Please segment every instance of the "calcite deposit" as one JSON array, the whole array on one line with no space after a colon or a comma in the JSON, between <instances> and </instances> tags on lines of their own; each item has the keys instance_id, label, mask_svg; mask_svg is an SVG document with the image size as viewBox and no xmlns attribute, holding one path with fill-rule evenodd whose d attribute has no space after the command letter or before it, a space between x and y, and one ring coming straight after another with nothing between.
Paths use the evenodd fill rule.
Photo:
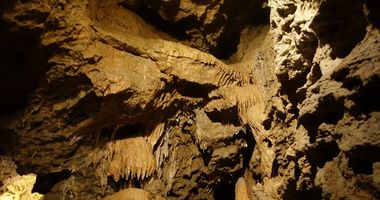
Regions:
<instances>
[{"instance_id":1,"label":"calcite deposit","mask_svg":"<svg viewBox=\"0 0 380 200\"><path fill-rule=\"evenodd\" d=\"M61 199L139 199L145 200L178 199L234 199L238 200L295 199L380 199L380 2L372 0L168 0L3 0L0 3L0 95L0 199L10 198L16 190L11 185L22 179L28 183L25 192L16 193L28 198Z\"/></svg>"}]
</instances>

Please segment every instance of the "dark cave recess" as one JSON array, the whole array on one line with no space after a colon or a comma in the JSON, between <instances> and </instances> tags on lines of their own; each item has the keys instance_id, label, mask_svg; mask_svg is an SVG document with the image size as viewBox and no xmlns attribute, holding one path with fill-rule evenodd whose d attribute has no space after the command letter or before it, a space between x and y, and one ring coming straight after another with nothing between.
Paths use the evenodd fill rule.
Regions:
<instances>
[{"instance_id":1,"label":"dark cave recess","mask_svg":"<svg viewBox=\"0 0 380 200\"><path fill-rule=\"evenodd\" d=\"M216 15L225 16L226 19L219 19L214 21L210 24L206 24L201 20L206 18L206 16L202 16L200 20L194 15L175 21L169 17L165 19L159 13L165 12L166 16L175 16L179 10L178 4L174 3L166 9L164 11L160 10L160 1L148 2L150 1L141 0L140 6L132 6L126 1L119 3L127 9L133 10L148 23L156 27L157 29L167 33L173 37L183 41L188 41L193 47L210 53L219 59L226 60L237 51L237 45L239 44L241 31L248 26L259 26L265 24L269 24L269 19L270 9L266 6L266 1L256 0L244 0L237 3L232 0L228 0L224 1L218 14ZM222 30L223 30L221 34L212 41L210 41L206 38L217 30ZM202 40L201 45L194 45L194 42L189 42L198 40L199 36L194 34L194 28L202 35L200 39ZM206 2L197 2L200 4L204 4ZM172 2L180 2L178 1L169 1Z\"/></svg>"}]
</instances>

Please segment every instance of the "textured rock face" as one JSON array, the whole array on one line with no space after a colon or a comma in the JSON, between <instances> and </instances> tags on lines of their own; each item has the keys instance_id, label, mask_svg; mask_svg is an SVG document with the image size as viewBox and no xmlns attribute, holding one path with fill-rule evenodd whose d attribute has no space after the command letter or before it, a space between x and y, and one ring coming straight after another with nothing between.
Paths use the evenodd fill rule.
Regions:
<instances>
[{"instance_id":1,"label":"textured rock face","mask_svg":"<svg viewBox=\"0 0 380 200\"><path fill-rule=\"evenodd\" d=\"M243 0L238 3L232 0L214 0L204 1L182 0L157 0L153 1L145 0L124 0L121 4L140 13L143 18L154 24L158 24L165 31L171 35L181 38L183 43L202 50L206 52L210 52L221 58L226 58L236 50L236 46L239 41L239 35L241 30L247 25L255 25L264 24L268 22L269 9L266 1L260 0Z\"/></svg>"},{"instance_id":2,"label":"textured rock face","mask_svg":"<svg viewBox=\"0 0 380 200\"><path fill-rule=\"evenodd\" d=\"M1 79L0 151L2 155L1 186L19 174L35 173L38 177L32 191L44 194L46 199L234 199L375 199L380 198L380 118L380 62L379 3L374 0L359 1L333 0L268 0L221 1L169 0L131 0L11 1L0 2L1 59L3 64Z\"/></svg>"}]
</instances>

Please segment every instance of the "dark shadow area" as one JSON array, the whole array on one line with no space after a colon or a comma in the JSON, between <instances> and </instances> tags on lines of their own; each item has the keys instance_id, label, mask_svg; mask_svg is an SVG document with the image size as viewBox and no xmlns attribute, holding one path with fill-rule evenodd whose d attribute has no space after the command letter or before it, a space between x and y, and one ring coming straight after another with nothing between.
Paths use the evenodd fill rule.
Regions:
<instances>
[{"instance_id":1,"label":"dark shadow area","mask_svg":"<svg viewBox=\"0 0 380 200\"><path fill-rule=\"evenodd\" d=\"M108 176L107 179L107 185L111 188L116 192L117 192L124 189L132 187L133 188L141 188L142 186L142 182L138 180L132 180L131 177L128 177L122 178L118 181L116 181L110 176Z\"/></svg>"},{"instance_id":2,"label":"dark shadow area","mask_svg":"<svg viewBox=\"0 0 380 200\"><path fill-rule=\"evenodd\" d=\"M248 128L247 131L241 131L233 137L228 140L224 142L227 146L238 141L241 143L245 142L247 147L240 147L239 151L233 157L229 158L221 158L217 160L217 163L212 163L218 166L215 172L209 175L213 177L214 180L216 176L218 181L213 188L213 194L215 199L234 199L235 195L235 184L239 177L243 176L246 169L249 168L249 164L252 156L254 147L256 143L252 133ZM243 164L242 168L235 168L242 160ZM224 171L225 167L226 168L236 169L233 171Z\"/></svg>"},{"instance_id":3,"label":"dark shadow area","mask_svg":"<svg viewBox=\"0 0 380 200\"><path fill-rule=\"evenodd\" d=\"M13 131L14 130L0 128L0 155L11 155L14 151L15 147L16 149L18 136L17 132Z\"/></svg>"},{"instance_id":4,"label":"dark shadow area","mask_svg":"<svg viewBox=\"0 0 380 200\"><path fill-rule=\"evenodd\" d=\"M243 164L244 168L249 168L249 164L251 160L252 155L254 150L254 148L256 144L256 142L254 138L253 134L250 129L250 128L247 127L247 130L245 134L245 140L247 144L247 146L244 150L243 155Z\"/></svg>"},{"instance_id":5,"label":"dark shadow area","mask_svg":"<svg viewBox=\"0 0 380 200\"><path fill-rule=\"evenodd\" d=\"M272 162L272 166L271 177L273 178L279 175L279 170L280 166L277 160L276 159Z\"/></svg>"},{"instance_id":6,"label":"dark shadow area","mask_svg":"<svg viewBox=\"0 0 380 200\"><path fill-rule=\"evenodd\" d=\"M219 184L213 188L214 196L215 200L233 199L235 198L235 187L234 183L230 182L232 183L227 183Z\"/></svg>"},{"instance_id":7,"label":"dark shadow area","mask_svg":"<svg viewBox=\"0 0 380 200\"><path fill-rule=\"evenodd\" d=\"M380 29L380 1L376 0L365 0L365 4L366 4L369 11L368 18L369 21L378 29Z\"/></svg>"},{"instance_id":8,"label":"dark shadow area","mask_svg":"<svg viewBox=\"0 0 380 200\"><path fill-rule=\"evenodd\" d=\"M235 126L240 126L241 123L239 119L238 111L236 106L233 106L233 107L219 111L206 112L207 116L209 117L212 122L218 122L224 125L229 124L231 124Z\"/></svg>"},{"instance_id":9,"label":"dark shadow area","mask_svg":"<svg viewBox=\"0 0 380 200\"><path fill-rule=\"evenodd\" d=\"M373 76L367 83L363 83L359 76L357 77L350 77L350 68L344 68L333 74L332 77L339 82L343 82L343 86L351 90L355 90L357 91L348 98L356 103L353 106L349 108L349 112L354 116L360 116L363 114L369 115L368 114L374 111L380 111L380 93L377 91L380 91L380 78L377 76Z\"/></svg>"},{"instance_id":10,"label":"dark shadow area","mask_svg":"<svg viewBox=\"0 0 380 200\"><path fill-rule=\"evenodd\" d=\"M114 137L115 140L119 139L123 139L140 135L143 133L144 133L145 127L143 124L127 124L117 129L117 130Z\"/></svg>"},{"instance_id":11,"label":"dark shadow area","mask_svg":"<svg viewBox=\"0 0 380 200\"><path fill-rule=\"evenodd\" d=\"M289 100L292 104L291 111L293 113L297 116L299 115L299 110L297 107L298 103L302 102L306 97L306 89L298 89L305 85L307 81L307 76L310 72L311 68L310 69L305 71L301 74L292 79L290 79L288 74L286 72L284 75L278 76L280 82L287 84L283 84L280 90L281 95L287 95L289 99Z\"/></svg>"},{"instance_id":12,"label":"dark shadow area","mask_svg":"<svg viewBox=\"0 0 380 200\"><path fill-rule=\"evenodd\" d=\"M274 114L275 110L273 109L271 109L270 113L269 113L267 118L262 122L262 124L265 130L270 130L272 126L272 123L274 119Z\"/></svg>"},{"instance_id":13,"label":"dark shadow area","mask_svg":"<svg viewBox=\"0 0 380 200\"><path fill-rule=\"evenodd\" d=\"M51 190L54 185L61 181L65 179L67 179L71 176L71 172L68 170L62 170L64 171L50 173L48 174L37 174L37 177L36 182L34 185L32 192L37 192L41 194L46 194Z\"/></svg>"},{"instance_id":14,"label":"dark shadow area","mask_svg":"<svg viewBox=\"0 0 380 200\"><path fill-rule=\"evenodd\" d=\"M318 131L319 126L323 123L332 124L337 124L338 121L343 118L345 106L344 108L344 98L336 99L333 94L328 94L330 95L325 96L319 100L319 105L315 108L315 112L306 114L300 117L299 121L305 128L308 132L310 137L310 142L315 142Z\"/></svg>"},{"instance_id":15,"label":"dark shadow area","mask_svg":"<svg viewBox=\"0 0 380 200\"><path fill-rule=\"evenodd\" d=\"M304 199L311 200L319 200L323 199L322 196L322 190L321 188L317 188L310 190L295 191L295 184L289 184L291 185L284 194L285 194L283 198L285 200L306 200ZM290 191L290 189L294 189L294 191Z\"/></svg>"},{"instance_id":16,"label":"dark shadow area","mask_svg":"<svg viewBox=\"0 0 380 200\"><path fill-rule=\"evenodd\" d=\"M0 16L2 16L4 12L5 11L11 9L13 6L14 8L15 3L17 3L17 1L11 0L3 0L1 1L0 2Z\"/></svg>"},{"instance_id":17,"label":"dark shadow area","mask_svg":"<svg viewBox=\"0 0 380 200\"><path fill-rule=\"evenodd\" d=\"M237 46L239 43L241 30L248 25L252 26L256 26L264 24L269 24L269 17L270 9L262 6L264 2L259 0L244 0L237 3L233 0L226 0L218 12L216 13L211 23L203 23L207 16L205 15L198 18L194 15L190 15L177 21L175 18L179 11L179 1L146 1L142 0L138 5L130 5L126 2L119 3L127 9L133 10L148 23L154 26L159 30L168 34L175 38L184 41L191 41L192 46L208 52L220 59L228 59L231 55L237 51ZM212 1L201 2L196 1L192 2L204 5ZM210 37L215 37L215 43L209 41ZM221 30L223 31L219 34L216 34ZM217 5L210 5L211 8Z\"/></svg>"},{"instance_id":18,"label":"dark shadow area","mask_svg":"<svg viewBox=\"0 0 380 200\"><path fill-rule=\"evenodd\" d=\"M201 84L193 82L191 82L183 80L174 80L175 84L174 86L175 88L178 92L180 94L183 96L194 98L201 98L208 99L208 94L212 91L216 89L216 87L212 85Z\"/></svg>"},{"instance_id":19,"label":"dark shadow area","mask_svg":"<svg viewBox=\"0 0 380 200\"><path fill-rule=\"evenodd\" d=\"M125 2L121 2L120 5L126 8L134 11L142 18L148 23L155 26L157 29L170 35L175 38L179 39L180 40L188 40L189 38L187 34L186 34L184 30L186 30L195 25L196 24L192 24L191 19L177 22L175 23L164 19L154 10L160 7L159 1L152 1L153 6L149 9L148 7L143 5L139 5L137 8L133 8Z\"/></svg>"},{"instance_id":20,"label":"dark shadow area","mask_svg":"<svg viewBox=\"0 0 380 200\"><path fill-rule=\"evenodd\" d=\"M79 123L96 115L100 108L100 99L96 96L95 92L90 92L84 97L69 111L68 116L68 124L72 124L74 125Z\"/></svg>"},{"instance_id":21,"label":"dark shadow area","mask_svg":"<svg viewBox=\"0 0 380 200\"><path fill-rule=\"evenodd\" d=\"M209 164L212 158L213 151L211 150L207 150L209 149L202 151L202 157L204 165L205 166L207 167Z\"/></svg>"},{"instance_id":22,"label":"dark shadow area","mask_svg":"<svg viewBox=\"0 0 380 200\"><path fill-rule=\"evenodd\" d=\"M342 82L344 87L350 90L352 90L356 87L358 87L362 85L362 83L360 79L352 78L350 78L350 68L342 68L332 74L332 78L337 81Z\"/></svg>"},{"instance_id":23,"label":"dark shadow area","mask_svg":"<svg viewBox=\"0 0 380 200\"><path fill-rule=\"evenodd\" d=\"M366 31L367 21L364 14L363 9L363 2L359 0L336 0L332 1L322 1L320 7L319 12L313 20L311 26L310 26L314 31L322 44L329 44L332 49L331 55L333 58L338 57L342 58L348 55L355 46L364 38Z\"/></svg>"},{"instance_id":24,"label":"dark shadow area","mask_svg":"<svg viewBox=\"0 0 380 200\"><path fill-rule=\"evenodd\" d=\"M47 59L49 55L49 50L40 47L40 40L41 30L17 27L7 22L0 15L0 42L1 46L0 51L0 57L2 69L0 76L0 93L2 94L2 98L0 98L0 113L8 112L26 106L28 94L34 90L48 68L47 63ZM42 16L39 20L43 20L48 16ZM5 6L12 6L10 4ZM3 4L7 1L0 3Z\"/></svg>"},{"instance_id":25,"label":"dark shadow area","mask_svg":"<svg viewBox=\"0 0 380 200\"><path fill-rule=\"evenodd\" d=\"M240 41L240 36L242 29L248 26L258 26L270 23L269 14L270 16L270 11L269 7L263 7L264 1L258 0L243 0L238 3L233 0L226 0L221 8L223 15L224 13L227 17L226 21L221 21L219 26L225 24L224 30L220 36L217 41L218 42L217 46L211 48L210 53L220 59L227 59L233 54L237 51L237 47Z\"/></svg>"},{"instance_id":26,"label":"dark shadow area","mask_svg":"<svg viewBox=\"0 0 380 200\"><path fill-rule=\"evenodd\" d=\"M311 162L318 167L321 168L325 165L325 163L330 161L334 159L333 158L337 157L340 151L338 145L335 141L327 143L325 142L323 142L319 143L314 149L310 150L309 155L308 157Z\"/></svg>"},{"instance_id":27,"label":"dark shadow area","mask_svg":"<svg viewBox=\"0 0 380 200\"><path fill-rule=\"evenodd\" d=\"M87 77L83 75L81 76L70 76L66 74L62 71L54 69L55 76L60 78L52 80L48 82L44 79L43 86L44 86L41 91L43 95L48 96L51 101L56 102L60 102L69 98L76 97L79 93L83 91L87 91L92 89L92 85L91 80ZM51 92L54 91L54 93Z\"/></svg>"},{"instance_id":28,"label":"dark shadow area","mask_svg":"<svg viewBox=\"0 0 380 200\"><path fill-rule=\"evenodd\" d=\"M368 83L360 88L357 93L353 95L350 97L355 103L355 105L351 108L350 109L350 113L354 115L355 116L360 116L361 114L365 114L367 115L372 112L376 111L380 111L380 79L378 76L374 76Z\"/></svg>"},{"instance_id":29,"label":"dark shadow area","mask_svg":"<svg viewBox=\"0 0 380 200\"><path fill-rule=\"evenodd\" d=\"M375 146L360 146L353 149L349 152L347 153L348 159L349 157L348 163L350 167L351 167L355 174L364 174L368 175L373 174L373 170L372 166L374 162L379 162L380 160L380 156L379 158L380 152L380 148Z\"/></svg>"},{"instance_id":30,"label":"dark shadow area","mask_svg":"<svg viewBox=\"0 0 380 200\"><path fill-rule=\"evenodd\" d=\"M301 173L301 170L298 165L296 165L295 172L296 179L293 179L289 181L287 187L284 192L282 198L282 199L287 200L305 200L303 199L312 200L319 200L323 199L322 196L322 189L318 187L315 187L311 189L308 189L301 186L301 188L297 187L297 182L299 177Z\"/></svg>"}]
</instances>

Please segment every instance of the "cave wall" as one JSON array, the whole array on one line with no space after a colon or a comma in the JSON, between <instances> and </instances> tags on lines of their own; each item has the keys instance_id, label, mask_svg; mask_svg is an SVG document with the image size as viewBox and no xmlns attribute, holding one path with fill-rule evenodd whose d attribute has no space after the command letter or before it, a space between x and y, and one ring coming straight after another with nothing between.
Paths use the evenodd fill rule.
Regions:
<instances>
[{"instance_id":1,"label":"cave wall","mask_svg":"<svg viewBox=\"0 0 380 200\"><path fill-rule=\"evenodd\" d=\"M0 3L0 57L3 68L0 77L0 116L1 192L8 190L18 175L37 174L32 192L38 192L48 199L244 199L380 199L380 103L380 62L379 3L375 0L245 0L237 2L230 0L156 0L152 1L140 0L33 0L17 1L5 0Z\"/></svg>"}]
</instances>

